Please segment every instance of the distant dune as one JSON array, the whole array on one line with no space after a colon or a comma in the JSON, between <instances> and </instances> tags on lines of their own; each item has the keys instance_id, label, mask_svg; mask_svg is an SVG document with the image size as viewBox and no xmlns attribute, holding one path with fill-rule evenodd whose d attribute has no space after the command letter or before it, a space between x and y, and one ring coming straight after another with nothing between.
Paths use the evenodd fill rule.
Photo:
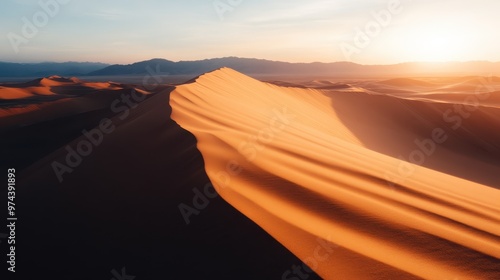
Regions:
<instances>
[{"instance_id":1,"label":"distant dune","mask_svg":"<svg viewBox=\"0 0 500 280\"><path fill-rule=\"evenodd\" d=\"M422 87L434 87L437 85L428 82L415 79L403 78L395 78L397 79L392 79L379 82L382 84L395 86L406 87L410 86L413 87L417 86Z\"/></svg>"},{"instance_id":2,"label":"distant dune","mask_svg":"<svg viewBox=\"0 0 500 280\"><path fill-rule=\"evenodd\" d=\"M491 79L483 85L476 79L475 88L483 94L469 92L469 98L478 100L474 107L460 107L454 91L435 100L419 90L427 86L429 91L441 91L446 85L438 84L432 88L432 82L407 79L362 82L349 88L324 90L277 86L260 82L228 68L224 68L198 77L193 83L179 86L171 94L172 118L184 128L196 136L208 175L223 198L258 224L326 279L500 279L500 196L498 174L500 163L500 108L489 102L486 94L499 86L497 79ZM402 88L398 96L381 94L387 85ZM376 95L371 90L374 86L379 90ZM469 111L456 113L453 108ZM325 84L316 82L321 87Z\"/></svg>"},{"instance_id":3,"label":"distant dune","mask_svg":"<svg viewBox=\"0 0 500 280\"><path fill-rule=\"evenodd\" d=\"M110 89L111 85L108 83L86 83L74 77L72 78L63 78L59 76L49 76L51 77L42 78L23 83L13 84L5 84L0 87L0 100L7 100L20 99L42 95L53 95L60 94L74 96L82 92L88 93L91 89Z\"/></svg>"}]
</instances>

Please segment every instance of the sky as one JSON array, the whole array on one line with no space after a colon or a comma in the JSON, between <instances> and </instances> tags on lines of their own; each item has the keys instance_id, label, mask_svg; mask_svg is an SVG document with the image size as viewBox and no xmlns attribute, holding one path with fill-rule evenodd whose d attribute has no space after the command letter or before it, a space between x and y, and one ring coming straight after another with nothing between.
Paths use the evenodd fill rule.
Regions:
<instances>
[{"instance_id":1,"label":"sky","mask_svg":"<svg viewBox=\"0 0 500 280\"><path fill-rule=\"evenodd\" d=\"M163 58L175 61L202 59L233 56L295 62L324 62L347 61L363 64L389 64L416 61L464 61L479 60L500 61L500 36L498 36L500 1L496 0L289 0L184 0L176 1L150 0L2 0L0 6L0 61L17 62L82 61L126 64L156 58Z\"/></svg>"}]
</instances>

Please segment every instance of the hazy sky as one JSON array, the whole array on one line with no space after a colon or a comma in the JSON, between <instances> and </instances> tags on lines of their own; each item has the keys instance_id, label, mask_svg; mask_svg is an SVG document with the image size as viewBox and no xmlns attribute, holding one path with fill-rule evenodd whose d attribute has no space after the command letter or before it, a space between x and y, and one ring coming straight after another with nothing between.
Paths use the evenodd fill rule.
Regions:
<instances>
[{"instance_id":1,"label":"hazy sky","mask_svg":"<svg viewBox=\"0 0 500 280\"><path fill-rule=\"evenodd\" d=\"M494 0L284 0L141 0L2 0L0 6L0 61L23 62L58 61L87 61L113 63L130 63L153 58L164 58L176 61L230 56L249 57L296 62L314 62L351 61L366 64L385 64L412 61L485 60L500 61L500 37L497 32L500 25L500 0ZM44 9L39 3L48 3Z\"/></svg>"}]
</instances>

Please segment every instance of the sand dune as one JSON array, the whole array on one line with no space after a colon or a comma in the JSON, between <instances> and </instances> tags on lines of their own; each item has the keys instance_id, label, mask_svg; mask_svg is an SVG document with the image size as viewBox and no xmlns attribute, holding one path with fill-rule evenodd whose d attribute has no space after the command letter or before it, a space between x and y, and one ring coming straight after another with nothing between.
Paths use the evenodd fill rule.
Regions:
<instances>
[{"instance_id":1,"label":"sand dune","mask_svg":"<svg viewBox=\"0 0 500 280\"><path fill-rule=\"evenodd\" d=\"M9 100L22 99L30 97L35 97L39 95L63 95L76 96L82 93L89 93L92 89L97 90L106 89L111 90L120 88L109 82L85 82L77 78L65 78L58 76L51 76L38 79L25 83L11 84L3 84L0 88L0 100Z\"/></svg>"},{"instance_id":2,"label":"sand dune","mask_svg":"<svg viewBox=\"0 0 500 280\"><path fill-rule=\"evenodd\" d=\"M425 81L415 79L405 78L394 78L396 79L392 79L379 82L383 84L395 86L402 86L406 87L410 86L415 87L415 86L422 87L435 87L436 85L432 83Z\"/></svg>"},{"instance_id":3,"label":"sand dune","mask_svg":"<svg viewBox=\"0 0 500 280\"><path fill-rule=\"evenodd\" d=\"M172 118L184 128L195 135L204 158L207 174L223 198L267 231L325 279L500 279L500 198L498 174L500 163L499 143L500 111L485 99L459 118L453 110L459 103L453 91L434 99L420 90L425 87L429 93L446 90L445 81L433 88L430 83L401 79L380 83L370 81L351 86L359 90L348 92L333 88L325 90L284 87L260 82L228 68L224 68L201 76L189 84L178 86L171 94ZM480 88L484 94L497 86L493 78L493 86ZM388 83L394 91L383 94ZM284 274L289 279L300 274ZM454 122L442 116L455 117ZM462 91L471 90L468 84ZM474 88L482 87L475 81ZM316 82L320 88L326 84Z\"/></svg>"},{"instance_id":4,"label":"sand dune","mask_svg":"<svg viewBox=\"0 0 500 280\"><path fill-rule=\"evenodd\" d=\"M104 82L100 83L90 82L85 82L75 78L64 78L56 76L46 78L41 78L26 83L10 84L3 84L4 91L0 90L0 94L5 94L6 99L0 101L0 136L0 146L9 148L2 151L4 157L1 161L6 161L20 169L28 166L81 134L82 129L93 129L103 117L111 117L124 109L124 99L133 100L134 96L149 97L150 93L131 85L120 84ZM46 95L39 95L37 91L51 92ZM15 94L19 91L27 94L23 96Z\"/></svg>"},{"instance_id":5,"label":"sand dune","mask_svg":"<svg viewBox=\"0 0 500 280\"><path fill-rule=\"evenodd\" d=\"M0 164L6 168L17 167L18 198L20 223L16 226L19 239L17 267L27 267L16 272L19 279L35 279L41 275L50 275L50 279L112 279L111 270L126 267L127 274L142 279L277 279L292 265L300 262L294 255L250 220L219 197L211 197L199 214L190 217L191 222L188 226L179 210L180 202L194 207L195 189L204 192L210 182L203 168L203 160L196 146L195 138L170 119L169 95L173 87L161 86L134 107L117 113L110 110L114 102L132 94L133 86L119 85L121 90L91 90L73 98L43 103L42 107L32 107L32 114L23 114L14 125L0 129L0 146L9 148L3 150ZM68 165L68 148L77 150L78 144L89 140L81 130L95 131L103 119L110 119L116 129L112 132L103 136L101 144L93 147L90 154L82 157L80 164L71 166L72 171L64 174L62 183L57 177L52 166L54 161ZM310 279L316 279L312 273Z\"/></svg>"},{"instance_id":6,"label":"sand dune","mask_svg":"<svg viewBox=\"0 0 500 280\"><path fill-rule=\"evenodd\" d=\"M109 82L87 82L74 78L65 78L57 76L51 76L34 80L26 83L10 84L4 84L0 86L0 131L18 124L29 125L53 119L61 118L109 107L108 101L119 98L123 94L130 95L132 89L139 95L148 95L149 92L137 87Z\"/></svg>"},{"instance_id":7,"label":"sand dune","mask_svg":"<svg viewBox=\"0 0 500 280\"><path fill-rule=\"evenodd\" d=\"M0 90L0 146L5 147L0 165L7 163L19 169L20 237L20 266L33 268L22 272L25 279L49 273L53 279L91 279L124 266L138 278L158 279L167 273L177 279L316 279L317 275L299 262L304 262L326 279L500 279L500 202L498 173L500 162L500 135L499 78L475 77L373 79L344 81L324 78L301 80L273 79L272 83L261 82L225 68L201 76L177 87L163 85L151 93L132 85L109 82L90 82L54 76L19 84L3 84ZM68 149L87 139L82 130L97 129L101 120L109 118L116 128L59 183L51 163L67 161ZM206 187L209 177L224 200L215 197L199 214L189 216L193 223L187 227L178 207L180 203L193 204L194 190ZM112 104L138 94L143 100L128 111L117 113Z\"/></svg>"}]
</instances>

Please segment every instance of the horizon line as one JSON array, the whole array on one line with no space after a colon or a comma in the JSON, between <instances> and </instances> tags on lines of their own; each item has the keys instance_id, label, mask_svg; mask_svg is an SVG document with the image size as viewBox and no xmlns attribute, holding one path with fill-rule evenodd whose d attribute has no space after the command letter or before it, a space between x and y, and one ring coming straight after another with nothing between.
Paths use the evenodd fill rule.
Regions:
<instances>
[{"instance_id":1,"label":"horizon line","mask_svg":"<svg viewBox=\"0 0 500 280\"><path fill-rule=\"evenodd\" d=\"M130 63L111 63L95 61L52 61L30 62L22 62L6 61L0 60L0 63L23 64L34 64L55 63L59 64L68 63L87 63L104 64L109 66L116 65L131 65L139 63L144 62L155 60L161 60L170 61L175 63L184 62L194 62L208 60L225 59L229 58L246 59L260 60L272 62L295 64L318 64L316 63L325 64L344 63L348 63L355 64L365 66L385 66L407 64L415 63L434 64L459 63L485 62L488 63L500 63L500 61L482 60L475 60L453 61L455 60L447 61L409 61L393 63L383 64L366 64L350 61L338 61L324 62L320 61L304 62L294 62L279 60L266 59L262 58L249 57L227 56L222 57L218 57L208 58L193 60L178 60L176 61L165 58L155 57L150 59L142 60Z\"/></svg>"}]
</instances>

